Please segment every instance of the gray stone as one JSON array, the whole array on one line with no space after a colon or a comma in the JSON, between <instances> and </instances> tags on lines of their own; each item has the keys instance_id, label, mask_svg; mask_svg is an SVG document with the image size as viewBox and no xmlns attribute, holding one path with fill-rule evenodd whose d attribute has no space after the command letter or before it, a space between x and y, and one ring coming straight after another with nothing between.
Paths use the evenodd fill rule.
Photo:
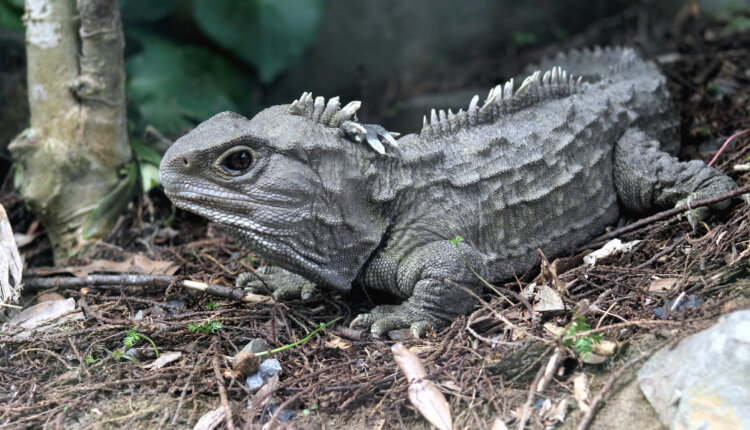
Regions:
<instances>
[{"instance_id":1,"label":"gray stone","mask_svg":"<svg viewBox=\"0 0 750 430\"><path fill-rule=\"evenodd\" d=\"M661 421L671 429L750 429L750 309L723 316L713 327L685 338L673 349L666 347L659 351L643 366L638 375L639 386L658 414Z\"/></svg>"}]
</instances>

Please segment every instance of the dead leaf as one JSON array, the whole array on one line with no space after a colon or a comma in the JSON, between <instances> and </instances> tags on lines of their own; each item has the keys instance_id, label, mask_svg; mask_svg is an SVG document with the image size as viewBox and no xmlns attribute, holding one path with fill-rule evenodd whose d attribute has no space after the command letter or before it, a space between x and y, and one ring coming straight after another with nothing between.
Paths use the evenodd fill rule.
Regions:
<instances>
[{"instance_id":1,"label":"dead leaf","mask_svg":"<svg viewBox=\"0 0 750 430\"><path fill-rule=\"evenodd\" d=\"M592 352L599 355L605 356L609 356L613 355L616 351L618 347L617 343L610 340L601 340L601 341L592 345Z\"/></svg>"},{"instance_id":2,"label":"dead leaf","mask_svg":"<svg viewBox=\"0 0 750 430\"><path fill-rule=\"evenodd\" d=\"M69 298L61 301L47 301L30 307L24 310L9 321L9 324L18 326L27 329L33 329L52 321L67 314L75 311L75 299Z\"/></svg>"},{"instance_id":3,"label":"dead leaf","mask_svg":"<svg viewBox=\"0 0 750 430\"><path fill-rule=\"evenodd\" d=\"M35 275L48 275L70 273L79 277L99 272L112 273L133 273L149 275L165 275L169 276L174 275L179 268L179 264L169 260L161 261L152 260L139 254L134 254L122 262L107 260L96 260L86 265L80 266L71 266L59 268L39 269L34 272Z\"/></svg>"},{"instance_id":4,"label":"dead leaf","mask_svg":"<svg viewBox=\"0 0 750 430\"><path fill-rule=\"evenodd\" d=\"M165 352L160 355L159 358L148 364L143 366L145 368L151 370L156 370L161 368L174 361L178 360L182 356L182 352L176 351L172 351L170 352Z\"/></svg>"},{"instance_id":5,"label":"dead leaf","mask_svg":"<svg viewBox=\"0 0 750 430\"><path fill-rule=\"evenodd\" d=\"M543 328L551 334L555 336L561 336L565 333L565 328L557 325L551 322L548 322L543 325Z\"/></svg>"},{"instance_id":6,"label":"dead leaf","mask_svg":"<svg viewBox=\"0 0 750 430\"><path fill-rule=\"evenodd\" d=\"M560 280L558 276L556 264L550 264L546 257L542 252L541 249L537 249L537 250L541 257L541 269L540 273L541 281L543 281L538 283L545 283L552 286L557 292L564 291L565 283ZM557 263L557 260L554 262Z\"/></svg>"},{"instance_id":7,"label":"dead leaf","mask_svg":"<svg viewBox=\"0 0 750 430\"><path fill-rule=\"evenodd\" d=\"M564 422L567 411L568 406L568 402L567 398L563 398L553 404L550 399L546 399L543 403L540 409L539 416L545 421L554 423L555 422Z\"/></svg>"},{"instance_id":8,"label":"dead leaf","mask_svg":"<svg viewBox=\"0 0 750 430\"><path fill-rule=\"evenodd\" d=\"M605 244L603 247L587 255L583 259L585 265L593 267L597 261L610 256L618 252L630 252L635 246L641 242L640 240L630 241L632 242L623 243L618 239L613 239Z\"/></svg>"},{"instance_id":9,"label":"dead leaf","mask_svg":"<svg viewBox=\"0 0 750 430\"><path fill-rule=\"evenodd\" d=\"M351 348L351 344L342 338L337 336L333 336L323 344L327 348L343 350L348 350Z\"/></svg>"},{"instance_id":10,"label":"dead leaf","mask_svg":"<svg viewBox=\"0 0 750 430\"><path fill-rule=\"evenodd\" d=\"M193 428L193 430L212 430L224 421L225 417L225 411L223 407L219 407L202 415L198 421Z\"/></svg>"},{"instance_id":11,"label":"dead leaf","mask_svg":"<svg viewBox=\"0 0 750 430\"><path fill-rule=\"evenodd\" d=\"M537 299L533 306L534 311L540 312L551 311L559 311L565 309L563 301L558 292L547 285L543 285L536 295Z\"/></svg>"},{"instance_id":12,"label":"dead leaf","mask_svg":"<svg viewBox=\"0 0 750 430\"><path fill-rule=\"evenodd\" d=\"M498 417L496 417L492 425L491 430L508 430L508 428L504 421L503 421Z\"/></svg>"},{"instance_id":13,"label":"dead leaf","mask_svg":"<svg viewBox=\"0 0 750 430\"><path fill-rule=\"evenodd\" d=\"M574 377L574 396L578 404L579 409L583 412L587 412L590 408L591 396L588 385L588 379L585 373L580 373Z\"/></svg>"},{"instance_id":14,"label":"dead leaf","mask_svg":"<svg viewBox=\"0 0 750 430\"><path fill-rule=\"evenodd\" d=\"M675 286L678 281L678 278L657 278L653 279L647 291L653 292L660 291L666 291L671 290Z\"/></svg>"},{"instance_id":15,"label":"dead leaf","mask_svg":"<svg viewBox=\"0 0 750 430\"><path fill-rule=\"evenodd\" d=\"M66 298L60 294L56 292L46 292L38 295L36 299L36 303L40 303L48 301L55 301L66 300Z\"/></svg>"},{"instance_id":16,"label":"dead leaf","mask_svg":"<svg viewBox=\"0 0 750 430\"><path fill-rule=\"evenodd\" d=\"M398 343L392 346L392 351L395 361L402 370L409 381L409 387L408 392L410 401L429 422L440 430L449 430L453 428L449 404L443 395L433 382L425 378L427 374L421 361L418 356L407 348L402 343Z\"/></svg>"},{"instance_id":17,"label":"dead leaf","mask_svg":"<svg viewBox=\"0 0 750 430\"><path fill-rule=\"evenodd\" d=\"M587 355L587 356L582 358L582 362L589 364L600 364L606 361L606 356L600 355L592 352Z\"/></svg>"}]
</instances>

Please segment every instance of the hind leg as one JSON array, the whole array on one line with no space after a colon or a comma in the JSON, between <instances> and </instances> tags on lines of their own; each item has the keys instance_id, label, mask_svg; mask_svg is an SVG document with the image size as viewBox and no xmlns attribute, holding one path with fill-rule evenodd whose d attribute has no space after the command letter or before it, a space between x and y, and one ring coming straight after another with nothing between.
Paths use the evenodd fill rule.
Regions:
<instances>
[{"instance_id":1,"label":"hind leg","mask_svg":"<svg viewBox=\"0 0 750 430\"><path fill-rule=\"evenodd\" d=\"M646 213L722 194L738 187L732 179L715 169L698 160L683 162L658 149L660 145L638 129L628 129L616 144L614 155L614 180L620 202L628 211L638 214ZM693 227L708 214L708 208L703 207L688 212L688 219ZM711 207L720 210L729 206L730 201L723 201Z\"/></svg>"}]
</instances>

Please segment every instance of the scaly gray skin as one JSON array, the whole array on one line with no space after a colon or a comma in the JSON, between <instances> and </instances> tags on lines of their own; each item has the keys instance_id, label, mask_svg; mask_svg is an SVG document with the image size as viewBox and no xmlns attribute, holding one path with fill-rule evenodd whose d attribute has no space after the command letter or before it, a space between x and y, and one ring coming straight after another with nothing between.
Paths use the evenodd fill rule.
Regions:
<instances>
[{"instance_id":1,"label":"scaly gray skin","mask_svg":"<svg viewBox=\"0 0 750 430\"><path fill-rule=\"evenodd\" d=\"M689 197L704 198L736 188L733 180L699 161L680 162L659 148L677 149L678 119L670 103L663 75L626 48L568 53L553 60L558 66L543 74L533 73L516 90L512 81L493 89L481 105L475 96L466 112L433 112L419 135L409 134L396 141L380 126L358 124L355 114L359 101L340 108L336 97L327 103L306 93L291 105L269 107L250 120L228 111L214 116L177 141L164 156L160 169L165 191L176 206L210 218L238 236L254 253L286 270L272 269L261 275L265 283L277 288L276 297L309 296L313 284L348 292L355 279L367 287L387 291L405 299L400 305L379 306L353 320L353 326L368 327L375 336L406 325L418 336L429 326L442 327L473 308L482 285L466 266L461 254L483 278L498 282L528 268L540 247L548 257L560 254L598 234L617 219L623 208L636 215L672 206ZM258 287L261 282L242 275L238 283ZM459 250L447 240L459 235L464 238Z\"/></svg>"}]
</instances>

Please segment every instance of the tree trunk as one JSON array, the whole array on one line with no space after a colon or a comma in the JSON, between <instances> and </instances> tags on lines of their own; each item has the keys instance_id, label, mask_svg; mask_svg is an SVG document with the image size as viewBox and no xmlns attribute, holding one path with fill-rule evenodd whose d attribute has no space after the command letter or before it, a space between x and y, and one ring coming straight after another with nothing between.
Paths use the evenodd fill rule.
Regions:
<instances>
[{"instance_id":1,"label":"tree trunk","mask_svg":"<svg viewBox=\"0 0 750 430\"><path fill-rule=\"evenodd\" d=\"M16 169L16 183L27 204L44 225L53 245L56 261L81 251L95 239L103 236L117 215L97 207L118 187L118 171L131 157L127 136L124 83L125 79L123 60L124 39L116 0L27 0L25 13L30 127L19 135L10 146ZM102 216L112 219L91 219ZM84 228L87 224L88 230L84 238Z\"/></svg>"}]
</instances>

